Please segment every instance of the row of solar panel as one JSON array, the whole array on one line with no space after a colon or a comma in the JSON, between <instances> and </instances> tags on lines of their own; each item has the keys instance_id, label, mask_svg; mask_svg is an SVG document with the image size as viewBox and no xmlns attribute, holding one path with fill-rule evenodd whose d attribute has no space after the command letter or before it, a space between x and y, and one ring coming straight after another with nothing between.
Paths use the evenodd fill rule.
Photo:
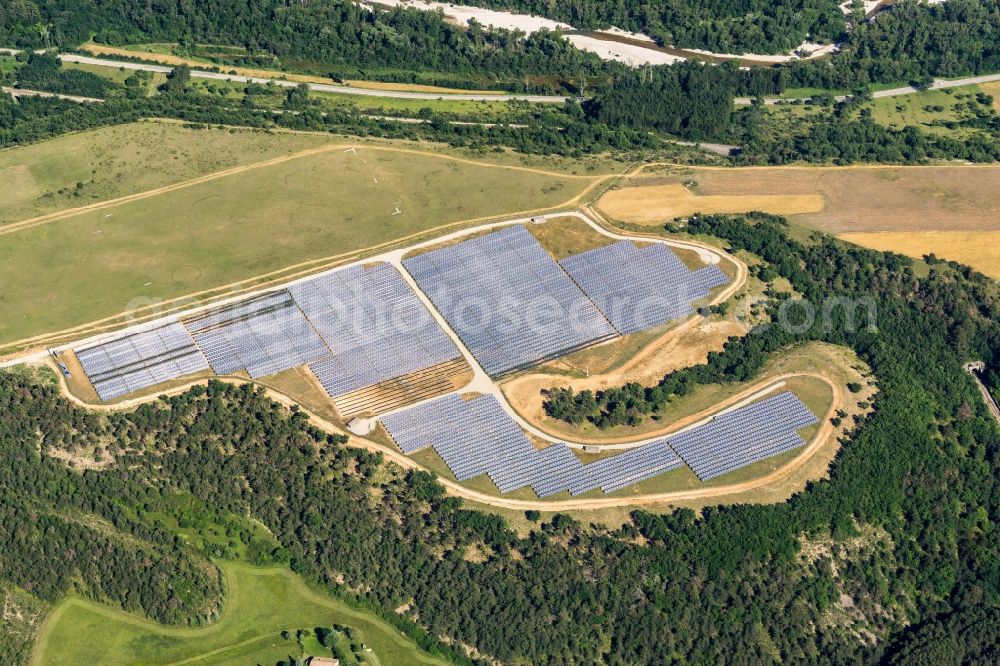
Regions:
<instances>
[{"instance_id":1,"label":"row of solar panel","mask_svg":"<svg viewBox=\"0 0 1000 666\"><path fill-rule=\"evenodd\" d=\"M228 374L244 369L254 378L270 375L317 359L329 354L328 349L287 291L280 291L185 323L217 374Z\"/></svg>"},{"instance_id":2,"label":"row of solar panel","mask_svg":"<svg viewBox=\"0 0 1000 666\"><path fill-rule=\"evenodd\" d=\"M466 402L452 394L382 418L382 424L402 451L408 455L431 445L460 482L486 473L503 494L529 485L540 498L564 491L577 495L598 488L609 494L687 464L704 481L800 446L804 443L796 431L816 422L816 418L793 393L784 393L721 415L706 424L666 439L657 440L586 465L565 445L557 444L540 451L534 448L520 429L492 396L482 396Z\"/></svg>"},{"instance_id":3,"label":"row of solar panel","mask_svg":"<svg viewBox=\"0 0 1000 666\"><path fill-rule=\"evenodd\" d=\"M98 350L80 360L104 400L204 368L198 346L218 375L245 369L254 379L307 363L333 398L460 357L459 351L394 268L382 262L370 268L350 267L206 313L183 323L195 341L182 334L169 349L150 334L138 333L131 346L106 345L121 356L113 366L89 368L101 354ZM523 226L517 226L416 257L404 263L490 375L502 374L617 335L615 329ZM625 241L565 260L569 271L595 294L632 287L641 290L620 299L627 304L645 302L641 285L685 278L700 289L726 279L715 266L691 274L673 253L659 245L639 250ZM678 313L676 302L656 310L655 321ZM625 269L637 262L643 265L662 263L660 272ZM614 321L613 308L605 306Z\"/></svg>"},{"instance_id":4,"label":"row of solar panel","mask_svg":"<svg viewBox=\"0 0 1000 666\"><path fill-rule=\"evenodd\" d=\"M186 330L178 323L171 323L154 329L127 335L106 343L76 350L77 357L101 399L106 401L182 376L205 370L209 367L205 358L194 345Z\"/></svg>"},{"instance_id":5,"label":"row of solar panel","mask_svg":"<svg viewBox=\"0 0 1000 666\"><path fill-rule=\"evenodd\" d=\"M481 237L419 255L403 261L406 268L486 371L495 376L563 354L569 351L616 335L616 331L523 226L514 226Z\"/></svg>"},{"instance_id":6,"label":"row of solar panel","mask_svg":"<svg viewBox=\"0 0 1000 666\"><path fill-rule=\"evenodd\" d=\"M777 395L718 416L710 422L669 438L669 443L701 480L708 480L758 461L802 446L804 442L796 432L802 428L817 423L817 418L793 393L784 392Z\"/></svg>"},{"instance_id":7,"label":"row of solar panel","mask_svg":"<svg viewBox=\"0 0 1000 666\"><path fill-rule=\"evenodd\" d=\"M245 369L254 379L309 363L326 390L335 397L460 357L460 353L396 269L382 262L370 268L352 267L317 277L281 290L257 296L154 330L132 334L76 352L102 400L108 400L210 367L220 376Z\"/></svg>"},{"instance_id":8,"label":"row of solar panel","mask_svg":"<svg viewBox=\"0 0 1000 666\"><path fill-rule=\"evenodd\" d=\"M712 288L729 283L726 276L717 266L708 266L695 271L689 270L676 254L660 243L639 249L631 241L622 241L563 259L560 264L582 290L598 307L619 333L624 335L644 330L686 316L693 311L692 303L705 298Z\"/></svg>"},{"instance_id":9,"label":"row of solar panel","mask_svg":"<svg viewBox=\"0 0 1000 666\"><path fill-rule=\"evenodd\" d=\"M429 311L392 265L381 263L369 268L354 267L334 272L291 287L291 293L333 354L311 364L311 368L331 397L337 397L397 377L416 372L459 357L460 352L452 341L434 320Z\"/></svg>"},{"instance_id":10,"label":"row of solar panel","mask_svg":"<svg viewBox=\"0 0 1000 666\"><path fill-rule=\"evenodd\" d=\"M534 448L514 421L509 418L493 396L482 396L467 402L452 394L382 418L382 422L393 439L404 453L409 454L431 445L460 482L486 473L503 494L530 485L539 497L546 497L565 490L576 495L598 488L611 492L681 466L682 462L664 441L658 441L584 466L566 445L558 444L540 451Z\"/></svg>"}]
</instances>

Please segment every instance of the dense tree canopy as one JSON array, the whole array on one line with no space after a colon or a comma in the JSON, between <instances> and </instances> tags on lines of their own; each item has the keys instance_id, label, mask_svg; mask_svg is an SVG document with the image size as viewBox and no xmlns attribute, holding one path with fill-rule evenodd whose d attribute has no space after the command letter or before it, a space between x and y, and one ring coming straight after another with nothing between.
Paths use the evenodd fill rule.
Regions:
<instances>
[{"instance_id":1,"label":"dense tree canopy","mask_svg":"<svg viewBox=\"0 0 1000 666\"><path fill-rule=\"evenodd\" d=\"M470 30L445 22L439 14L413 9L397 9L390 12L368 10L348 0L317 0L307 3L261 0L236 5L225 0L169 0L153 3L140 3L129 0L0 0L0 44L29 47L75 47L94 34L97 41L114 45L153 42L186 42L238 47L246 54L268 53L295 68L358 77L360 69L367 79L373 70L460 73L472 81L511 83L529 74L574 76L622 71L623 65L603 62L595 55L579 51L558 36L543 31L530 36L506 31Z\"/></svg>"},{"instance_id":2,"label":"dense tree canopy","mask_svg":"<svg viewBox=\"0 0 1000 666\"><path fill-rule=\"evenodd\" d=\"M845 30L845 17L835 0L699 0L651 2L647 0L623 0L616 2L597 0L471 0L465 4L513 10L517 12L539 15L566 22L578 28L607 28L611 26L648 35L667 45L705 49L725 53L784 53L797 47L806 39L830 41L840 36Z\"/></svg>"},{"instance_id":3,"label":"dense tree canopy","mask_svg":"<svg viewBox=\"0 0 1000 666\"><path fill-rule=\"evenodd\" d=\"M953 0L932 4L915 0L900 0L893 3L892 9L881 13L873 20L857 26L850 35L842 52L829 59L798 63L792 66L790 80L796 85L852 90L861 85L879 82L904 82L918 80L926 76L955 77L963 74L1000 72L1000 0Z\"/></svg>"}]
</instances>

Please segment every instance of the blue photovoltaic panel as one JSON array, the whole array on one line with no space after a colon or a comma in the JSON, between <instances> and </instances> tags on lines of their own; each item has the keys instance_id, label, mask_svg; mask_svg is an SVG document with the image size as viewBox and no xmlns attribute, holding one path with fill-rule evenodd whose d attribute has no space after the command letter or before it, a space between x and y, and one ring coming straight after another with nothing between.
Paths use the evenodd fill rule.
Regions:
<instances>
[{"instance_id":1,"label":"blue photovoltaic panel","mask_svg":"<svg viewBox=\"0 0 1000 666\"><path fill-rule=\"evenodd\" d=\"M266 376L301 365L329 354L329 350L311 326L288 292L282 290L269 293L212 311L184 322L186 327L208 359L216 373L222 375L244 369L254 378Z\"/></svg>"},{"instance_id":2,"label":"blue photovoltaic panel","mask_svg":"<svg viewBox=\"0 0 1000 666\"><path fill-rule=\"evenodd\" d=\"M668 438L668 443L692 469L701 480L707 480L803 445L805 441L796 433L799 429L817 423L817 418L793 393L786 392L718 416L708 423Z\"/></svg>"},{"instance_id":3,"label":"blue photovoltaic panel","mask_svg":"<svg viewBox=\"0 0 1000 666\"><path fill-rule=\"evenodd\" d=\"M310 367L328 393L336 397L460 357L460 352L395 268L385 262L369 267L356 266L332 272L291 286L289 290L298 305L332 352L330 356L312 363Z\"/></svg>"},{"instance_id":4,"label":"blue photovoltaic panel","mask_svg":"<svg viewBox=\"0 0 1000 666\"><path fill-rule=\"evenodd\" d=\"M503 494L530 485L540 498L566 490L575 495L599 488L609 493L679 467L684 463L663 441L657 441L584 466L568 446L557 444L540 451L535 449L516 423L507 415L494 397L484 396L468 401L449 395L382 418L382 423L403 452L409 454L431 445L460 482L486 473Z\"/></svg>"},{"instance_id":5,"label":"blue photovoltaic panel","mask_svg":"<svg viewBox=\"0 0 1000 666\"><path fill-rule=\"evenodd\" d=\"M683 462L664 440L657 440L613 456L601 459L586 466L587 476L587 486L583 488L569 488L575 494L598 487L607 494L683 466Z\"/></svg>"},{"instance_id":6,"label":"blue photovoltaic panel","mask_svg":"<svg viewBox=\"0 0 1000 666\"><path fill-rule=\"evenodd\" d=\"M592 343L614 337L615 331L604 317L523 226L517 225L483 236L413 257L402 262L406 268L486 371L495 376L551 359Z\"/></svg>"},{"instance_id":7,"label":"blue photovoltaic panel","mask_svg":"<svg viewBox=\"0 0 1000 666\"><path fill-rule=\"evenodd\" d=\"M125 335L107 342L76 350L75 353L88 377L102 400L107 401L179 377L208 369L208 363L184 328L177 321L153 329Z\"/></svg>"},{"instance_id":8,"label":"blue photovoltaic panel","mask_svg":"<svg viewBox=\"0 0 1000 666\"><path fill-rule=\"evenodd\" d=\"M638 249L631 241L623 241L568 257L559 263L564 269L599 308L620 333L629 334L650 328L687 316L693 312L692 303L705 298L711 289L728 283L728 278L717 266L708 266L693 272L665 245L657 244Z\"/></svg>"}]
</instances>

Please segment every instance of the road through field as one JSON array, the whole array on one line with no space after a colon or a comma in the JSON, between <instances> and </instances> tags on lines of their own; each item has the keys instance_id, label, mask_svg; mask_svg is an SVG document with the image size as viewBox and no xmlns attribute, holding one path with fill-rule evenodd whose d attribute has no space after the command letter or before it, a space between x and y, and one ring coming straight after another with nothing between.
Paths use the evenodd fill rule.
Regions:
<instances>
[{"instance_id":1,"label":"road through field","mask_svg":"<svg viewBox=\"0 0 1000 666\"><path fill-rule=\"evenodd\" d=\"M600 177L572 174L565 174L536 168L519 166L495 165L464 158L409 149L355 144L351 143L336 143L254 163L230 168L204 175L196 178L125 196L78 207L63 210L5 225L0 227L0 235L11 233L42 224L105 208L111 207L164 194L170 192L253 170L273 166L294 160L338 150L345 151L361 149L412 154L479 166L486 166L561 178L592 180Z\"/></svg>"},{"instance_id":2,"label":"road through field","mask_svg":"<svg viewBox=\"0 0 1000 666\"><path fill-rule=\"evenodd\" d=\"M364 88L332 84L310 83L274 78L229 74L196 69L191 69L191 78L197 78L258 84L265 85L269 83L283 87L294 88L304 84L313 91L349 95L424 100L485 101L524 101L534 103L562 103L571 98L561 95L543 95L500 93L435 93ZM59 59L64 62L146 71L157 73L169 73L174 68L142 62L121 61L74 54L58 54Z\"/></svg>"},{"instance_id":3,"label":"road through field","mask_svg":"<svg viewBox=\"0 0 1000 666\"><path fill-rule=\"evenodd\" d=\"M800 376L813 376L829 385L834 398L814 440L790 463L761 478L726 486L693 489L625 498L606 498L552 501L511 499L471 490L456 482L442 478L442 483L453 493L471 500L499 507L517 509L535 508L548 510L583 509L629 506L730 495L747 491L782 480L799 468L826 442L833 430L829 420L835 410L843 406L842 388L825 375L802 372L772 377L703 411L680 420L673 425L672 433L692 427L716 414L749 402L782 386L788 378ZM459 389L459 393L472 391L495 396L505 413L526 431L545 441L562 443L579 448L585 444L551 436L527 421L510 406L500 388L485 372L434 306L425 302L432 315L455 342L475 374L471 383ZM428 246L479 231L531 221L520 218L469 228L363 260L383 260L395 264L405 279L412 284L412 278L401 266L401 257L414 249ZM56 369L63 391L78 405L97 410L123 410L157 399L158 394L131 399L112 405L93 405L86 403L70 393L64 376ZM380 452L388 458L407 468L419 468L419 464L391 447L360 437L352 437L352 444ZM610 232L581 212L561 213L552 216L574 216L604 235L617 239L628 239L632 237ZM720 261L718 250L695 243L658 239L661 243L695 249ZM739 279L715 299L726 298L745 281L746 270L742 263L733 259L739 268ZM342 428L312 412L311 419L327 432L342 433ZM261 383L251 382L264 387L273 398L286 405L298 404L293 398ZM644 437L641 441L616 443L613 448L630 448L664 437L662 432L653 437ZM32 363L45 363L52 367L53 360L37 353L29 357ZM171 390L168 394L178 393L207 380L200 379ZM249 380L223 376L224 380L242 384ZM424 302L426 297L415 284L410 285Z\"/></svg>"},{"instance_id":4,"label":"road through field","mask_svg":"<svg viewBox=\"0 0 1000 666\"><path fill-rule=\"evenodd\" d=\"M453 495L494 507L515 510L564 511L659 505L672 502L725 497L750 491L782 482L808 462L836 431L831 421L836 411L844 406L844 389L827 376L816 373L790 373L768 379L750 387L741 395L765 392L777 382L782 382L795 377L811 377L827 383L834 395L828 413L822 416L819 429L807 446L792 460L785 465L762 477L734 484L628 497L614 497L544 501L511 499L470 489L457 482L439 477L438 481ZM306 408L293 398L271 387L240 377L224 376L216 379L239 386L250 384L260 386L269 398L289 408L295 407L308 415L311 424L329 434L345 435L349 437L348 445L379 453L404 469L425 470L422 465L395 449L371 440L347 433L340 427ZM60 389L66 398L79 407L98 412L127 411L159 400L159 395L168 396L179 395L194 386L208 384L209 379L200 379L158 394L135 398L112 405L95 405L83 401L70 391L62 374L55 369L50 359L44 358L40 362L53 370L59 378Z\"/></svg>"},{"instance_id":5,"label":"road through field","mask_svg":"<svg viewBox=\"0 0 1000 666\"><path fill-rule=\"evenodd\" d=\"M619 175L614 173L593 175L564 174L526 166L498 165L448 155L388 146L349 144L332 144L309 151L363 150L408 154L483 167L582 181L585 186L568 200L543 209L512 211L503 214L455 221L416 231L407 235L366 247L308 260L258 275L160 301L61 330L10 341L2 346L9 350L38 350L121 328L124 323L135 325L189 308L196 302L206 304L210 301L218 305L246 294L310 275L428 236L501 219L510 216L521 222L530 221L530 216L549 211L558 211L573 207L596 188ZM67 211L61 211L0 227L0 236L8 229L15 231L94 210L160 194L167 190L191 186L215 178L232 175L242 170L273 164L276 160L225 170L180 183ZM302 157L304 153L278 158L284 160Z\"/></svg>"}]
</instances>

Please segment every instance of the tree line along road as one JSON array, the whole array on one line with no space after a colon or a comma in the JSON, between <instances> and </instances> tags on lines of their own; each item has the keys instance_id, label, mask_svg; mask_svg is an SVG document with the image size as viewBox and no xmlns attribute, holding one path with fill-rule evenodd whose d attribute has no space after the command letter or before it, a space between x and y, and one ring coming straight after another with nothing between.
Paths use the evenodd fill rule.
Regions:
<instances>
[{"instance_id":1,"label":"tree line along road","mask_svg":"<svg viewBox=\"0 0 1000 666\"><path fill-rule=\"evenodd\" d=\"M461 101L511 101L516 100L537 103L563 103L570 97L554 95L470 93L433 93L360 88L334 84L306 83L310 90L341 94L377 97L429 100L443 99ZM158 73L170 73L173 67L137 62L120 61L73 54L58 54L59 59L65 62L147 71ZM297 87L303 83L275 78L255 77L192 69L191 78L198 78L261 84L265 85L269 83L285 87Z\"/></svg>"},{"instance_id":2,"label":"tree line along road","mask_svg":"<svg viewBox=\"0 0 1000 666\"><path fill-rule=\"evenodd\" d=\"M486 101L525 101L533 103L561 103L574 98L562 95L546 95L503 93L433 93L360 88L336 84L306 83L310 90L341 94L376 97L427 100ZM64 62L147 71L157 73L169 73L174 67L142 62L123 61L73 54L58 54L58 58ZM196 69L191 69L191 77L197 78L254 83L265 85L269 83L285 87L297 87L302 83L283 79L229 74ZM927 89L944 89L1000 81L1000 73L951 80L936 79ZM871 96L876 99L917 93L921 90L912 86L895 88L873 92ZM763 101L768 105L780 102L806 101L806 98L767 98ZM749 105L753 100L748 97L737 97L733 102L738 105ZM15 49L0 48L0 53L13 55L19 52ZM844 101L849 95L835 96L836 101Z\"/></svg>"}]
</instances>

